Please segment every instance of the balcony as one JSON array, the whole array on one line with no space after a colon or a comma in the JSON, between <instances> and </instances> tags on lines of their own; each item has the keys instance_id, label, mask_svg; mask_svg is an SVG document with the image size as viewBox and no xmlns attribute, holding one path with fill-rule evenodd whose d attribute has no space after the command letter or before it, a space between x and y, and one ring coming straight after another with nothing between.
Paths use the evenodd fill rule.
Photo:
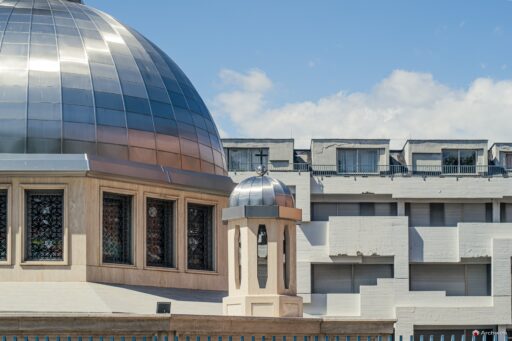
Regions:
<instances>
[{"instance_id":1,"label":"balcony","mask_svg":"<svg viewBox=\"0 0 512 341\"><path fill-rule=\"evenodd\" d=\"M417 176L421 177L434 176L440 177L447 176L453 176L457 177L466 176L507 176L512 174L512 170L508 170L501 166L485 165L443 165L421 166L399 165L360 165L352 169L348 169L338 165L312 165L311 168L312 175L319 176L400 176L408 177L409 176Z\"/></svg>"},{"instance_id":2,"label":"balcony","mask_svg":"<svg viewBox=\"0 0 512 341\"><path fill-rule=\"evenodd\" d=\"M269 171L282 172L309 172L311 169L311 165L307 163L295 163L291 164L289 163L271 163L263 164ZM228 172L254 172L260 164L258 163L239 163L235 164L228 165Z\"/></svg>"},{"instance_id":3,"label":"balcony","mask_svg":"<svg viewBox=\"0 0 512 341\"><path fill-rule=\"evenodd\" d=\"M407 177L449 177L472 177L507 176L512 175L512 170L501 166L489 165L440 165L422 166L400 165L360 165L349 169L338 165L321 165L305 163L284 164L276 163L269 163L265 165L270 172L310 172L315 176L361 176L366 177L370 176ZM228 172L254 172L260 163L252 163L242 164L229 165Z\"/></svg>"}]
</instances>

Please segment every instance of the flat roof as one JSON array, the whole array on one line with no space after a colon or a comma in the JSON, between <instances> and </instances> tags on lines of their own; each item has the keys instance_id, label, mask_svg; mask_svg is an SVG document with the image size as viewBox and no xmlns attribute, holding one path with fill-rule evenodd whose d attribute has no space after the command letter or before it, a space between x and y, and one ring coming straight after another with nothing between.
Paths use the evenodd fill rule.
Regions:
<instances>
[{"instance_id":1,"label":"flat roof","mask_svg":"<svg viewBox=\"0 0 512 341\"><path fill-rule=\"evenodd\" d=\"M389 139L380 139L362 138L315 138L310 140L313 142L314 140L315 142L318 141L370 141L374 142L379 141L388 142L391 140Z\"/></svg>"},{"instance_id":2,"label":"flat roof","mask_svg":"<svg viewBox=\"0 0 512 341\"><path fill-rule=\"evenodd\" d=\"M408 143L421 143L425 142L442 143L462 143L460 142L467 143L488 143L488 140L476 139L411 139L406 141L406 145Z\"/></svg>"},{"instance_id":3,"label":"flat roof","mask_svg":"<svg viewBox=\"0 0 512 341\"><path fill-rule=\"evenodd\" d=\"M236 141L245 142L253 142L251 141L260 142L290 142L294 143L295 140L292 138L287 139L279 138L222 138L221 141L232 142L238 142Z\"/></svg>"}]
</instances>

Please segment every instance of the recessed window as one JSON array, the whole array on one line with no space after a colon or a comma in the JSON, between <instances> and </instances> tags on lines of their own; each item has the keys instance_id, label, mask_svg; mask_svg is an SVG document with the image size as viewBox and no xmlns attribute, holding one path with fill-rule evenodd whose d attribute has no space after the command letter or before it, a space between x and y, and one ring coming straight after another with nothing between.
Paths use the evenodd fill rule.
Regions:
<instances>
[{"instance_id":1,"label":"recessed window","mask_svg":"<svg viewBox=\"0 0 512 341\"><path fill-rule=\"evenodd\" d=\"M147 266L164 267L171 268L175 267L174 256L174 207L175 203L174 201L151 198L147 198L146 207L146 262Z\"/></svg>"},{"instance_id":2,"label":"recessed window","mask_svg":"<svg viewBox=\"0 0 512 341\"><path fill-rule=\"evenodd\" d=\"M342 216L397 216L397 204L395 203L336 203L321 202L321 203L311 203L312 215L312 220L317 221L328 221L329 217Z\"/></svg>"},{"instance_id":3,"label":"recessed window","mask_svg":"<svg viewBox=\"0 0 512 341\"><path fill-rule=\"evenodd\" d=\"M312 292L324 294L331 293L359 293L362 286L376 285L379 278L393 278L394 268L393 264L312 264Z\"/></svg>"},{"instance_id":4,"label":"recessed window","mask_svg":"<svg viewBox=\"0 0 512 341\"><path fill-rule=\"evenodd\" d=\"M214 235L213 212L213 206L197 204L188 204L187 213L188 224L187 229L187 265L188 269L197 270L214 271Z\"/></svg>"},{"instance_id":5,"label":"recessed window","mask_svg":"<svg viewBox=\"0 0 512 341\"><path fill-rule=\"evenodd\" d=\"M7 237L8 239L7 210L8 205L7 196L7 191L0 191L0 261L7 261L8 243Z\"/></svg>"},{"instance_id":6,"label":"recessed window","mask_svg":"<svg viewBox=\"0 0 512 341\"><path fill-rule=\"evenodd\" d=\"M338 171L341 173L376 173L378 170L378 149L338 149Z\"/></svg>"},{"instance_id":7,"label":"recessed window","mask_svg":"<svg viewBox=\"0 0 512 341\"><path fill-rule=\"evenodd\" d=\"M501 223L508 223L512 222L512 203L501 203L500 208Z\"/></svg>"},{"instance_id":8,"label":"recessed window","mask_svg":"<svg viewBox=\"0 0 512 341\"><path fill-rule=\"evenodd\" d=\"M103 249L103 262L115 264L132 264L132 196L110 193L103 193L103 237L102 241Z\"/></svg>"},{"instance_id":9,"label":"recessed window","mask_svg":"<svg viewBox=\"0 0 512 341\"><path fill-rule=\"evenodd\" d=\"M229 171L252 171L256 169L260 164L265 165L269 164L268 163L269 148L227 148L226 150L227 154Z\"/></svg>"},{"instance_id":10,"label":"recessed window","mask_svg":"<svg viewBox=\"0 0 512 341\"><path fill-rule=\"evenodd\" d=\"M64 254L64 225L63 221L64 209L64 190L28 190L25 192L26 218L25 261L62 261Z\"/></svg>"},{"instance_id":11,"label":"recessed window","mask_svg":"<svg viewBox=\"0 0 512 341\"><path fill-rule=\"evenodd\" d=\"M491 296L491 269L490 264L412 264L410 267L410 291L445 291L447 296Z\"/></svg>"},{"instance_id":12,"label":"recessed window","mask_svg":"<svg viewBox=\"0 0 512 341\"><path fill-rule=\"evenodd\" d=\"M477 150L469 150L447 149L442 151L443 173L451 174L464 173L468 174L476 173Z\"/></svg>"}]
</instances>

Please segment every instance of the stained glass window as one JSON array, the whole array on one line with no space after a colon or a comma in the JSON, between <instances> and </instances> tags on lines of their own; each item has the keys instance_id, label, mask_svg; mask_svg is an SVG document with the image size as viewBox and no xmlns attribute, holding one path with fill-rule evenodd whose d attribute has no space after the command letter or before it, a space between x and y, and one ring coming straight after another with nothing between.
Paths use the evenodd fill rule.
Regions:
<instances>
[{"instance_id":1,"label":"stained glass window","mask_svg":"<svg viewBox=\"0 0 512 341\"><path fill-rule=\"evenodd\" d=\"M147 198L146 227L146 262L148 266L167 267L171 268L174 267L174 201L156 199L152 198Z\"/></svg>"},{"instance_id":2,"label":"stained glass window","mask_svg":"<svg viewBox=\"0 0 512 341\"><path fill-rule=\"evenodd\" d=\"M8 243L7 238L8 233L7 228L7 191L0 191L0 261L7 261Z\"/></svg>"},{"instance_id":3,"label":"stained glass window","mask_svg":"<svg viewBox=\"0 0 512 341\"><path fill-rule=\"evenodd\" d=\"M26 236L25 259L28 261L59 261L63 260L63 246L64 242L63 237L63 224L64 194L63 190L26 190Z\"/></svg>"},{"instance_id":4,"label":"stained glass window","mask_svg":"<svg viewBox=\"0 0 512 341\"><path fill-rule=\"evenodd\" d=\"M104 193L103 198L103 262L107 263L122 264L132 264L132 227L131 225L132 197L128 195L124 195L109 193Z\"/></svg>"},{"instance_id":5,"label":"stained glass window","mask_svg":"<svg viewBox=\"0 0 512 341\"><path fill-rule=\"evenodd\" d=\"M196 204L188 204L188 226L187 230L188 244L188 269L214 271L214 254L213 250L214 246L213 219L213 207L211 206Z\"/></svg>"}]
</instances>

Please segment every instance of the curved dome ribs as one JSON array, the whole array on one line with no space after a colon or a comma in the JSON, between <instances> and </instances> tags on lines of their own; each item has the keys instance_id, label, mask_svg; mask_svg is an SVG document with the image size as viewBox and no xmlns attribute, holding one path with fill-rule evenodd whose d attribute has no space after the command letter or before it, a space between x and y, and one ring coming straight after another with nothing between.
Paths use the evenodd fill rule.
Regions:
<instances>
[{"instance_id":1,"label":"curved dome ribs","mask_svg":"<svg viewBox=\"0 0 512 341\"><path fill-rule=\"evenodd\" d=\"M230 196L229 203L229 207L246 206L281 206L294 208L295 206L294 198L291 192L287 186L279 180L266 176L254 176L244 180L237 185Z\"/></svg>"},{"instance_id":2,"label":"curved dome ribs","mask_svg":"<svg viewBox=\"0 0 512 341\"><path fill-rule=\"evenodd\" d=\"M4 122L0 127L0 153L85 153L194 171L226 175L226 163L218 131L207 107L183 71L157 46L136 31L123 25L107 14L72 1L62 0L0 0L0 71L4 80L0 80L0 119Z\"/></svg>"}]
</instances>

